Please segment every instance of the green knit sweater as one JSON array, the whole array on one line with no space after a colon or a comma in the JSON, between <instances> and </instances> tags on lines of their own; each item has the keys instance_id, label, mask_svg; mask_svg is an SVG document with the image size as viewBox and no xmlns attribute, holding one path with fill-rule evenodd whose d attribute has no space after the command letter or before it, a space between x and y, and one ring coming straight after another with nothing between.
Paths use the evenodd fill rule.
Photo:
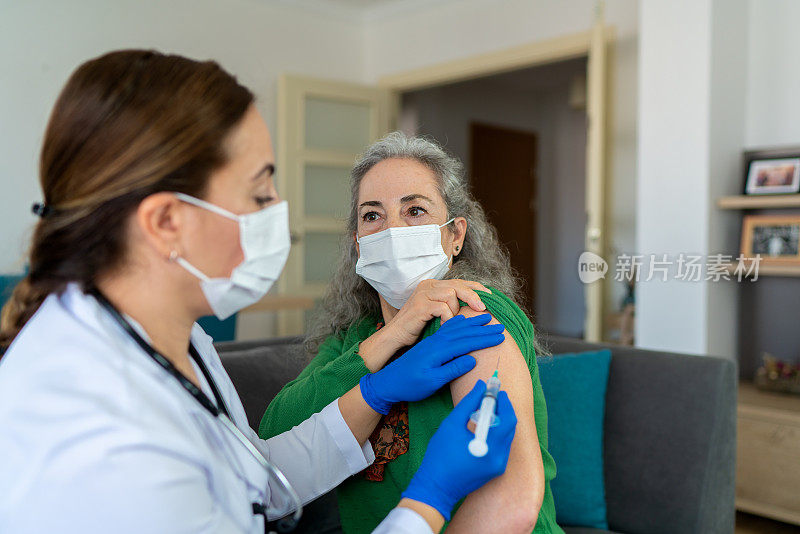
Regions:
<instances>
[{"instance_id":1,"label":"green knit sweater","mask_svg":"<svg viewBox=\"0 0 800 534\"><path fill-rule=\"evenodd\" d=\"M357 352L360 343L375 332L379 317L362 318L342 335L329 337L320 347L318 354L296 379L286 385L268 406L259 426L259 435L265 439L291 429L357 385L361 377L369 372ZM409 403L409 451L386 464L383 482L372 482L359 475L350 478L338 487L337 492L342 527L347 534L370 533L399 502L401 494L420 465L430 438L454 406L449 387L444 387L426 400ZM550 484L556 473L555 461L548 451L547 414L545 399L540 382L533 343L533 326L521 309L502 293L492 288L492 294L479 293L488 311L501 323L516 342L529 367L533 386L535 423L544 467L545 493L534 533L563 534L555 519L555 510ZM428 337L438 329L441 322L437 319L428 324L422 336Z\"/></svg>"}]
</instances>

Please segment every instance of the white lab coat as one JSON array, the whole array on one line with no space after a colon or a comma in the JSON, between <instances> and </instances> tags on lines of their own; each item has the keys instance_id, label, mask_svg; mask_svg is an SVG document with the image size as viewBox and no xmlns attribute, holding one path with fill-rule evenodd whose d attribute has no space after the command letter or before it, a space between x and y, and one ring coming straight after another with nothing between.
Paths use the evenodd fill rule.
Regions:
<instances>
[{"instance_id":1,"label":"white lab coat","mask_svg":"<svg viewBox=\"0 0 800 534\"><path fill-rule=\"evenodd\" d=\"M263 533L263 518L252 513L252 502L269 502L270 519L289 513L291 502L242 444L134 342L95 300L72 283L61 296L49 296L0 361L0 533L81 532L153 533L210 532ZM290 431L263 441L248 426L243 406L209 338L196 324L190 336L228 406L232 419L268 459L283 471L305 504L369 465L375 458L368 442L361 448L343 420L336 401ZM408 509L397 509L374 532L388 533L431 533L423 518ZM194 368L207 397L214 398L199 369Z\"/></svg>"}]
</instances>

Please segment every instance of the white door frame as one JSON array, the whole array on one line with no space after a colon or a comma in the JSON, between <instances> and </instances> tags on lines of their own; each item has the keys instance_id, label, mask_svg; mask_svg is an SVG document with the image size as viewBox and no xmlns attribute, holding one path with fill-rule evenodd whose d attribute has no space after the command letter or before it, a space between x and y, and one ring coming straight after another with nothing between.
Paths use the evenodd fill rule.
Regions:
<instances>
[{"instance_id":1,"label":"white door frame","mask_svg":"<svg viewBox=\"0 0 800 534\"><path fill-rule=\"evenodd\" d=\"M278 335L297 335L305 332L304 308L290 304L321 298L324 294L327 283L305 280L306 233L313 232L340 234L345 231L345 220L334 216L305 214L305 174L306 164L343 168L347 174L358 156L358 150L313 148L306 146L305 104L308 98L320 98L336 102L364 104L370 106L369 143L387 134L393 121L392 115L394 107L390 92L383 88L334 80L329 80L283 73L279 79L278 91L277 186L290 205L290 224L293 246L283 272L276 285L277 293L283 298L275 301L286 305L277 316Z\"/></svg>"},{"instance_id":2,"label":"white door frame","mask_svg":"<svg viewBox=\"0 0 800 534\"><path fill-rule=\"evenodd\" d=\"M610 86L607 82L606 49L613 46L615 41L615 29L604 24L602 10L592 30L523 45L496 52L487 53L381 77L377 85L392 91L393 118L400 116L400 93L433 87L581 57L588 58L587 77L587 115L591 118L587 132L587 171L586 196L587 223L585 230L586 249L604 257L606 245L605 195L610 143L605 142L608 103L610 99ZM604 315L603 280L585 286L586 312L584 338L589 341L601 341Z\"/></svg>"}]
</instances>

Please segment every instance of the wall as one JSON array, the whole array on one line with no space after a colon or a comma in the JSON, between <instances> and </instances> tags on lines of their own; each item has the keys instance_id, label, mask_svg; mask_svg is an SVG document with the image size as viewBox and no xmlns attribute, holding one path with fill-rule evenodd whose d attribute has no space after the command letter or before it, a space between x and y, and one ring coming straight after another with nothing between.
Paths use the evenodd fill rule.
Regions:
<instances>
[{"instance_id":1,"label":"wall","mask_svg":"<svg viewBox=\"0 0 800 534\"><path fill-rule=\"evenodd\" d=\"M432 136L468 167L470 162L469 125L473 121L533 132L538 135L537 176L539 207L536 218L537 244L537 278L535 311L537 327L546 332L577 337L582 336L584 315L583 287L572 269L563 267L576 265L584 244L585 161L586 139L585 110L570 108L568 101L571 77L586 73L586 60L574 60L491 77L407 93L403 100L403 109L414 132Z\"/></svg>"},{"instance_id":2,"label":"wall","mask_svg":"<svg viewBox=\"0 0 800 534\"><path fill-rule=\"evenodd\" d=\"M795 23L800 17L800 3L793 0L750 0L748 6L748 25L749 43L747 51L747 105L745 142L748 147L757 147L791 145L800 145L800 70L796 68L800 61L800 48L797 44Z\"/></svg>"},{"instance_id":3,"label":"wall","mask_svg":"<svg viewBox=\"0 0 800 534\"><path fill-rule=\"evenodd\" d=\"M595 0L574 0L567 2L554 2L550 0L461 0L457 2L442 2L423 9L396 14L392 17L370 21L366 27L367 51L365 66L368 79L377 79L382 76L516 46L589 30L594 22ZM616 28L620 40L635 38L638 25L638 2L634 0L606 0L606 22Z\"/></svg>"},{"instance_id":4,"label":"wall","mask_svg":"<svg viewBox=\"0 0 800 534\"><path fill-rule=\"evenodd\" d=\"M738 179L734 172L744 140L746 20L746 0L681 0L642 3L640 23L640 95L638 116L639 148L637 239L637 249L640 254L667 254L673 261L681 254L699 254L705 260L712 254L735 251L735 217L715 208L717 197L736 192ZM636 343L644 347L702 354L712 353L733 357L737 352L735 331L738 301L735 282L701 280L694 282L674 279L674 269L666 281L654 280L642 283L637 288Z\"/></svg>"},{"instance_id":5,"label":"wall","mask_svg":"<svg viewBox=\"0 0 800 534\"><path fill-rule=\"evenodd\" d=\"M750 0L748 8L747 102L745 139L747 148L756 148L800 145L800 71L795 67L800 61L800 49L797 45L793 25L800 15L800 3L790 0ZM741 287L740 326L740 375L746 379L752 379L764 351L784 360L800 364L800 331L795 327L800 291L800 279L789 277L761 277L757 282ZM734 173L741 188L743 182L743 170L740 161ZM754 212L758 214L797 214L797 210Z\"/></svg>"},{"instance_id":6,"label":"wall","mask_svg":"<svg viewBox=\"0 0 800 534\"><path fill-rule=\"evenodd\" d=\"M716 206L717 198L741 193L741 156L745 142L747 87L748 19L748 0L715 0L712 7L711 53L713 58L710 75L711 91L709 111L711 119L709 137L709 189L710 203L708 248L711 253L738 254L742 213L733 211L719 210ZM708 294L707 324L708 336L705 353L736 358L740 352L739 340L731 333L737 326L740 301L739 285L752 282L726 282L711 283ZM732 34L739 35L739 39L731 39Z\"/></svg>"},{"instance_id":7,"label":"wall","mask_svg":"<svg viewBox=\"0 0 800 534\"><path fill-rule=\"evenodd\" d=\"M37 176L37 159L47 118L57 95L71 73L81 62L110 50L129 47L155 48L200 59L212 58L238 77L257 94L259 108L270 126L275 127L277 76L283 72L359 81L364 70L362 22L345 20L276 4L246 0L171 0L167 2L80 0L65 2L38 0L19 2L2 2L0 19L0 111L0 201L0 273L21 271L23 256L35 218L30 211L31 203L41 198Z\"/></svg>"},{"instance_id":8,"label":"wall","mask_svg":"<svg viewBox=\"0 0 800 534\"><path fill-rule=\"evenodd\" d=\"M706 42L709 11L708 3L686 0L673 10L665 2L647 3L641 7L640 25L639 108L639 172L637 202L637 252L644 254L700 254L706 251L707 227L704 222L708 209L708 198L705 189L708 160L708 115L705 100L695 94L706 94L710 68ZM701 283L670 284L656 282L638 285L636 341L648 347L700 352L705 344L704 303L706 286ZM681 39L673 40L673 33L680 23L684 25ZM658 317L648 315L657 305L663 308ZM680 339L674 339L676 332L672 325L680 325ZM654 209L659 206L670 206L669 210Z\"/></svg>"}]
</instances>

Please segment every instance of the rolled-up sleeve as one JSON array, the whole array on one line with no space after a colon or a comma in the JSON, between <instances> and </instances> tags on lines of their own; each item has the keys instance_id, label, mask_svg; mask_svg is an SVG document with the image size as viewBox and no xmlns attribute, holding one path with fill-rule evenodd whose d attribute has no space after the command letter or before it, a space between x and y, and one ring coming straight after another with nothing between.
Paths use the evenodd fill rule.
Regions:
<instances>
[{"instance_id":1,"label":"rolled-up sleeve","mask_svg":"<svg viewBox=\"0 0 800 534\"><path fill-rule=\"evenodd\" d=\"M433 534L432 530L426 521L416 512L408 508L394 508L371 534Z\"/></svg>"},{"instance_id":2,"label":"rolled-up sleeve","mask_svg":"<svg viewBox=\"0 0 800 534\"><path fill-rule=\"evenodd\" d=\"M273 464L283 472L304 504L333 489L350 476L363 470L374 461L374 453L368 440L363 447L357 441L344 420L336 399L318 413L288 431L266 440L258 440L265 445L262 449ZM293 504L285 492L271 486L270 497L270 519L281 517L293 510Z\"/></svg>"},{"instance_id":3,"label":"rolled-up sleeve","mask_svg":"<svg viewBox=\"0 0 800 534\"><path fill-rule=\"evenodd\" d=\"M324 408L320 414L323 422L333 438L340 451L345 458L350 469L350 473L347 476L357 473L361 471L373 463L375 459L374 452L371 444L368 439L361 447L346 423L340 411L337 399Z\"/></svg>"}]
</instances>

